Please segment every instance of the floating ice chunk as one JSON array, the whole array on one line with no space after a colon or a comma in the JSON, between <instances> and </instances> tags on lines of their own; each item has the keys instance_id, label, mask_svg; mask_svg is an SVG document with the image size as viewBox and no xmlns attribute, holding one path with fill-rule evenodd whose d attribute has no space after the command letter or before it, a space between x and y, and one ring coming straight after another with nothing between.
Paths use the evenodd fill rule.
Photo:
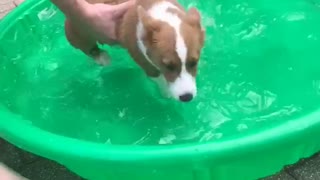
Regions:
<instances>
[{"instance_id":1,"label":"floating ice chunk","mask_svg":"<svg viewBox=\"0 0 320 180\"><path fill-rule=\"evenodd\" d=\"M244 40L250 39L260 35L266 28L266 25L261 24L257 24L255 23L252 27L250 32L244 35L242 38Z\"/></svg>"},{"instance_id":2,"label":"floating ice chunk","mask_svg":"<svg viewBox=\"0 0 320 180\"><path fill-rule=\"evenodd\" d=\"M298 112L301 111L301 107L296 106L292 105L288 106L283 107L277 111L270 113L266 115L256 117L252 119L253 118L246 118L243 120L255 120L257 122L265 121L267 120L274 119L278 119L283 117L287 117L293 115L293 114Z\"/></svg>"},{"instance_id":3,"label":"floating ice chunk","mask_svg":"<svg viewBox=\"0 0 320 180\"><path fill-rule=\"evenodd\" d=\"M318 38L315 34L310 34L306 37L310 40L311 40L315 41L319 39Z\"/></svg>"},{"instance_id":4,"label":"floating ice chunk","mask_svg":"<svg viewBox=\"0 0 320 180\"><path fill-rule=\"evenodd\" d=\"M118 115L120 119L121 118L124 118L126 114L127 109L124 109L120 110Z\"/></svg>"},{"instance_id":5,"label":"floating ice chunk","mask_svg":"<svg viewBox=\"0 0 320 180\"><path fill-rule=\"evenodd\" d=\"M37 15L40 21L44 21L48 20L54 16L57 12L55 8L53 7L55 6L51 6L48 8L46 8L39 12Z\"/></svg>"},{"instance_id":6,"label":"floating ice chunk","mask_svg":"<svg viewBox=\"0 0 320 180\"><path fill-rule=\"evenodd\" d=\"M237 126L237 130L240 131L240 132L248 129L248 126L245 124L240 124Z\"/></svg>"},{"instance_id":7,"label":"floating ice chunk","mask_svg":"<svg viewBox=\"0 0 320 180\"><path fill-rule=\"evenodd\" d=\"M320 80L314 80L312 83L313 87L315 90L318 96L319 94L320 96Z\"/></svg>"},{"instance_id":8,"label":"floating ice chunk","mask_svg":"<svg viewBox=\"0 0 320 180\"><path fill-rule=\"evenodd\" d=\"M210 17L206 17L205 19L204 17L203 23L205 27L216 27L216 23L214 18Z\"/></svg>"},{"instance_id":9,"label":"floating ice chunk","mask_svg":"<svg viewBox=\"0 0 320 180\"><path fill-rule=\"evenodd\" d=\"M302 12L295 12L293 13L286 14L282 17L286 20L289 21L300 21L305 19L305 14Z\"/></svg>"},{"instance_id":10,"label":"floating ice chunk","mask_svg":"<svg viewBox=\"0 0 320 180\"><path fill-rule=\"evenodd\" d=\"M160 138L159 143L160 144L172 144L173 143L172 140L173 142L176 138L176 136L172 134L170 134L164 137Z\"/></svg>"},{"instance_id":11,"label":"floating ice chunk","mask_svg":"<svg viewBox=\"0 0 320 180\"><path fill-rule=\"evenodd\" d=\"M100 139L101 135L99 132L95 132L97 140L98 139Z\"/></svg>"},{"instance_id":12,"label":"floating ice chunk","mask_svg":"<svg viewBox=\"0 0 320 180\"><path fill-rule=\"evenodd\" d=\"M58 68L58 64L56 63L50 63L46 65L45 68L50 71L53 71L57 69Z\"/></svg>"},{"instance_id":13,"label":"floating ice chunk","mask_svg":"<svg viewBox=\"0 0 320 180\"><path fill-rule=\"evenodd\" d=\"M208 141L215 140L222 138L223 134L221 133L214 133L211 131L210 131L206 133L200 138L199 142L204 142Z\"/></svg>"},{"instance_id":14,"label":"floating ice chunk","mask_svg":"<svg viewBox=\"0 0 320 180\"><path fill-rule=\"evenodd\" d=\"M220 4L216 6L216 13L219 15L223 14L221 13L222 11L222 5Z\"/></svg>"},{"instance_id":15,"label":"floating ice chunk","mask_svg":"<svg viewBox=\"0 0 320 180\"><path fill-rule=\"evenodd\" d=\"M272 106L272 105L276 100L276 95L268 91L262 91L259 95L258 93L253 91L249 91L246 95L245 98L237 102L238 106L244 111L248 114L254 113L260 111L265 110Z\"/></svg>"},{"instance_id":16,"label":"floating ice chunk","mask_svg":"<svg viewBox=\"0 0 320 180\"><path fill-rule=\"evenodd\" d=\"M218 128L219 127L226 122L231 120L230 118L224 115L217 109L212 109L210 113L209 115L208 113L208 119L211 119L210 126L214 129Z\"/></svg>"},{"instance_id":17,"label":"floating ice chunk","mask_svg":"<svg viewBox=\"0 0 320 180\"><path fill-rule=\"evenodd\" d=\"M111 145L112 143L110 138L108 138L105 143L106 144L107 144Z\"/></svg>"}]
</instances>

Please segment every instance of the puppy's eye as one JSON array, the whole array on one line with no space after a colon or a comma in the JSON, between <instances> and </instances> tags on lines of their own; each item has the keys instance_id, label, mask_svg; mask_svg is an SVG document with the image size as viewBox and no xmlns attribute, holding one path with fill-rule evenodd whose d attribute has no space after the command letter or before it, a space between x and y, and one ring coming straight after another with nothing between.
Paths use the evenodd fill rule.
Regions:
<instances>
[{"instance_id":1,"label":"puppy's eye","mask_svg":"<svg viewBox=\"0 0 320 180\"><path fill-rule=\"evenodd\" d=\"M166 69L170 71L175 71L176 69L175 65L171 64L167 64L169 65L166 65Z\"/></svg>"},{"instance_id":2,"label":"puppy's eye","mask_svg":"<svg viewBox=\"0 0 320 180\"><path fill-rule=\"evenodd\" d=\"M193 68L197 66L198 62L194 60L192 61L191 61L186 65L190 68Z\"/></svg>"}]
</instances>

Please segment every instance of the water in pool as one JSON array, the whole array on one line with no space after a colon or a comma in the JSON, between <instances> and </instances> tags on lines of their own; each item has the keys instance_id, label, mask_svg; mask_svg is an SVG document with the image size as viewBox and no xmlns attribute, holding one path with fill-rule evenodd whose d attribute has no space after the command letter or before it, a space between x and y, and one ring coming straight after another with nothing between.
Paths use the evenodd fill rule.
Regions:
<instances>
[{"instance_id":1,"label":"water in pool","mask_svg":"<svg viewBox=\"0 0 320 180\"><path fill-rule=\"evenodd\" d=\"M29 15L38 17L39 23L32 25L28 24L28 16L20 21L16 26L27 26L29 30L25 34L18 28L12 33L7 34L4 42L13 47L10 51L2 49L4 57L1 63L0 78L0 101L10 110L23 116L26 120L39 127L58 134L90 141L109 144L163 145L196 142L217 141L234 138L271 128L315 109L319 104L320 83L318 74L315 70L319 68L316 62L320 52L313 47L319 47L320 27L314 23L320 20L312 17L314 12L299 12L293 7L284 6L280 7L268 6L264 2L249 1L238 4L219 0L211 3L211 7L205 7L200 2L192 4L184 1L185 6L195 5L201 9L212 8L203 13L203 23L207 31L206 42L199 67L198 84L198 96L193 102L185 104L162 98L155 84L147 78L141 69L135 65L124 49L104 47L112 52L112 64L107 67L101 67L77 50L73 49L65 39L62 26L63 16L52 6Z\"/></svg>"}]
</instances>

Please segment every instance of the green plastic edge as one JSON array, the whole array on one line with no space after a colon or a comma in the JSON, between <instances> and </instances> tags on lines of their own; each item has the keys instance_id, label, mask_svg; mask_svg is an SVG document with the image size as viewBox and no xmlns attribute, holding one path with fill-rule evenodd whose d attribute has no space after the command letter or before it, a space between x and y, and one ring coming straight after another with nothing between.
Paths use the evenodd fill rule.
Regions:
<instances>
[{"instance_id":1,"label":"green plastic edge","mask_svg":"<svg viewBox=\"0 0 320 180\"><path fill-rule=\"evenodd\" d=\"M4 111L0 111L0 136L10 142L30 152L34 152L34 147L38 147L37 154L52 159L52 157L48 157L44 154L54 154L77 158L102 161L132 161L136 162L143 161L153 161L164 158L170 160L184 159L201 157L211 155L216 157L216 159L226 159L238 156L247 155L254 152L258 153L266 148L281 149L286 147L282 142L302 143L306 147L310 149L300 153L300 157L296 157L296 152L292 149L288 151L288 158L290 162L272 168L260 176L261 177L273 174L280 170L283 166L297 162L301 158L309 157L320 150L320 141L315 136L319 134L320 130L320 108L310 114L288 122L260 133L246 137L239 137L238 139L221 142L201 143L194 144L172 145L168 148L167 146L142 146L114 145L110 146L91 142L87 142L51 133L23 122L23 118L15 114ZM16 16L26 14L29 9L48 0L26 0L0 21L0 39L17 20ZM46 141L39 140L39 136Z\"/></svg>"}]
</instances>

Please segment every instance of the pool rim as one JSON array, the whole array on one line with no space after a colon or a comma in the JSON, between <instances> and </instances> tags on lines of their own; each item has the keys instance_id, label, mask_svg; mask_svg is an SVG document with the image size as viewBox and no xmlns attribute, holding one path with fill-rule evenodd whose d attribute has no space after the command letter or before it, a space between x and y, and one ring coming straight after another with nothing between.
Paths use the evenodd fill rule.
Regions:
<instances>
[{"instance_id":1,"label":"pool rim","mask_svg":"<svg viewBox=\"0 0 320 180\"><path fill-rule=\"evenodd\" d=\"M293 140L302 133L309 130L320 126L320 108L313 112L303 116L291 120L269 129L258 134L227 140L220 142L193 143L165 146L144 146L122 145L108 145L80 140L55 134L41 129L24 122L23 118L10 112L0 111L0 136L31 151L34 147L41 148L37 150L39 154L51 152L53 154L62 154L65 156L69 156L85 158L95 160L133 161L143 161L167 158L176 160L180 158L184 159L192 157L197 157L201 158L203 155L214 154L221 156L233 156L235 151L239 154L248 153L248 149L251 147L258 151L269 146L269 144L280 143L285 139ZM45 0L35 1L37 0L26 0L0 21L0 38L4 36L5 34L17 20L16 16L25 14L27 10L43 3ZM23 131L23 137L21 134Z\"/></svg>"}]
</instances>

